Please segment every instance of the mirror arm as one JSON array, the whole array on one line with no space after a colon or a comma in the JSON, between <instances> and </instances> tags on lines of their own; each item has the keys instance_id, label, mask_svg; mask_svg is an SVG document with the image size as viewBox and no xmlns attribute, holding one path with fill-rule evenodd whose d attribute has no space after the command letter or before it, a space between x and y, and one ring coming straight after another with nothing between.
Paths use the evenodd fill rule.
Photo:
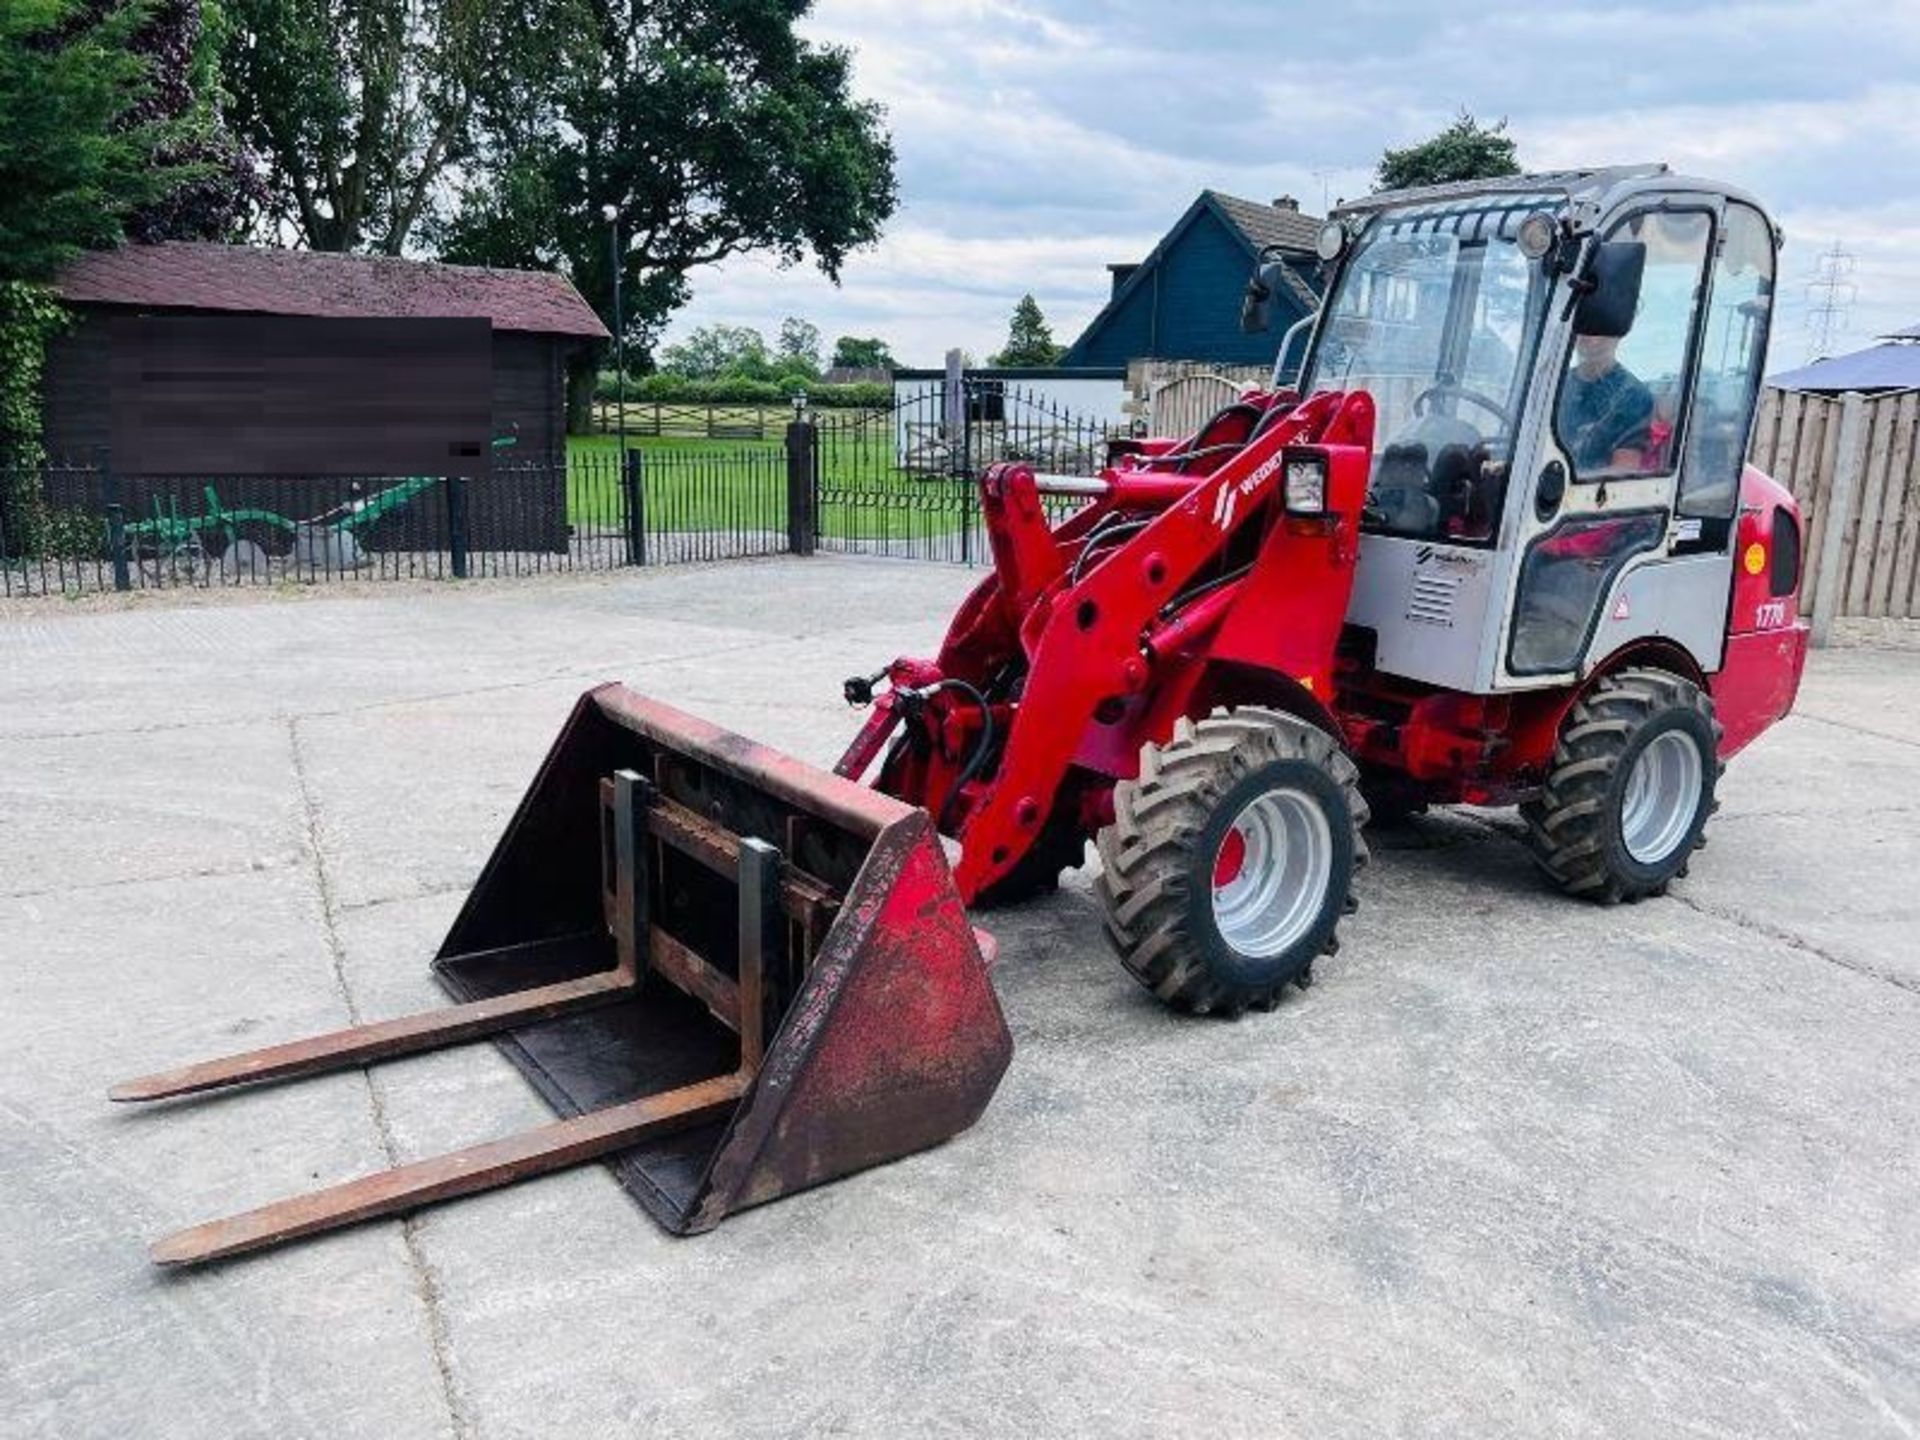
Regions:
<instances>
[{"instance_id":1,"label":"mirror arm","mask_svg":"<svg viewBox=\"0 0 1920 1440\"><path fill-rule=\"evenodd\" d=\"M1570 319L1582 299L1598 288L1598 281L1593 272L1599 243L1597 235L1587 237L1577 261L1572 267L1568 282L1568 294L1561 318L1563 323Z\"/></svg>"}]
</instances>

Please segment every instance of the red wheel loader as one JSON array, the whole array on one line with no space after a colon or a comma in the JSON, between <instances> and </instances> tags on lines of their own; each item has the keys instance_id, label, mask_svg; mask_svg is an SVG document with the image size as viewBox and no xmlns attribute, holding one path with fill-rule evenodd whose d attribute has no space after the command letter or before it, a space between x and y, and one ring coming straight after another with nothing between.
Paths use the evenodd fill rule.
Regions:
<instances>
[{"instance_id":1,"label":"red wheel loader","mask_svg":"<svg viewBox=\"0 0 1920 1440\"><path fill-rule=\"evenodd\" d=\"M1739 191L1651 166L1537 175L1378 195L1339 209L1318 236L1324 303L1281 340L1273 378L1183 438L1119 442L1095 478L994 464L979 483L994 568L962 605L935 657L898 659L845 689L870 714L830 777L611 686L583 699L436 962L463 1006L152 1077L115 1093L136 1100L302 1073L490 1032L566 1118L552 1127L185 1232L155 1249L161 1261L202 1260L602 1155L669 1229L702 1229L728 1212L952 1136L982 1111L1011 1053L979 940L962 912L1046 891L1095 844L1106 932L1127 971L1172 1007L1227 1015L1272 1006L1336 945L1371 820L1436 804L1518 805L1542 875L1572 895L1607 903L1661 894L1702 842L1722 764L1792 706L1808 641L1796 604L1803 527L1789 492L1744 463L1769 329L1779 235L1757 202ZM1242 316L1256 330L1293 257L1261 256ZM1064 494L1084 503L1053 525L1042 499ZM935 831L960 848L952 873Z\"/></svg>"}]
</instances>

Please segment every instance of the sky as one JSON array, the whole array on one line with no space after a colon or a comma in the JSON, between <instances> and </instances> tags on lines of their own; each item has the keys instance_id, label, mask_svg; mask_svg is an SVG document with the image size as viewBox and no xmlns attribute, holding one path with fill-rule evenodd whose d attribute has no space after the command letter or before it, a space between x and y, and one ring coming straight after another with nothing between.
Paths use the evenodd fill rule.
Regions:
<instances>
[{"instance_id":1,"label":"sky","mask_svg":"<svg viewBox=\"0 0 1920 1440\"><path fill-rule=\"evenodd\" d=\"M1014 302L1031 290L1062 344L1075 338L1109 294L1108 263L1141 259L1204 187L1263 200L1290 193L1313 215L1328 201L1364 193L1382 150L1427 139L1464 107L1486 122L1505 117L1529 170L1659 160L1757 193L1787 234L1769 370L1813 358L1809 311L1821 256L1837 244L1850 259L1831 354L1861 348L1879 333L1920 322L1920 0L1824 0L1820 3L1539 4L1537 0L1350 0L1336 7L1202 0L818 0L801 32L853 51L857 93L884 106L896 150L901 203L878 245L851 258L837 287L808 265L783 270L751 257L694 272L694 297L666 338L710 322L751 325L772 336L785 314L805 316L826 334L881 335L905 364L933 366L955 345L982 359L1003 343Z\"/></svg>"}]
</instances>

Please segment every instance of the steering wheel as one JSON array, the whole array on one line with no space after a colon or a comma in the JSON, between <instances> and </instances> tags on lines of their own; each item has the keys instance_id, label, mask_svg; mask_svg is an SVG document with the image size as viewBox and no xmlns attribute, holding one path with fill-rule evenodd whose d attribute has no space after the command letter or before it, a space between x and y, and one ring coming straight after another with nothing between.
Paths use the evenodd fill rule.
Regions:
<instances>
[{"instance_id":1,"label":"steering wheel","mask_svg":"<svg viewBox=\"0 0 1920 1440\"><path fill-rule=\"evenodd\" d=\"M1506 409L1493 399L1451 381L1442 381L1427 388L1414 398L1412 409L1416 416L1425 416L1429 400L1445 395L1455 396L1481 408L1496 417L1509 434L1514 428L1512 417Z\"/></svg>"}]
</instances>

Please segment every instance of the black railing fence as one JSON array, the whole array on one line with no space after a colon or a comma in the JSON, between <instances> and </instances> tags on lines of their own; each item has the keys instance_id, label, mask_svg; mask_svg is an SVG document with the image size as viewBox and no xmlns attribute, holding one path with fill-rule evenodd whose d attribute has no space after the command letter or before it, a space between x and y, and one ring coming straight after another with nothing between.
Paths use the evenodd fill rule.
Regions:
<instances>
[{"instance_id":1,"label":"black railing fence","mask_svg":"<svg viewBox=\"0 0 1920 1440\"><path fill-rule=\"evenodd\" d=\"M1023 460L1042 472L1091 476L1105 463L1109 441L1126 433L1120 425L1078 414L1038 386L968 377L957 388L938 381L901 396L890 409L862 412L858 422L821 427L816 438L818 540L822 548L974 563L987 560L976 479L990 464ZM1084 502L1050 498L1043 503L1057 520Z\"/></svg>"},{"instance_id":2,"label":"black railing fence","mask_svg":"<svg viewBox=\"0 0 1920 1440\"><path fill-rule=\"evenodd\" d=\"M976 481L986 465L1020 459L1043 471L1087 475L1099 468L1114 430L1017 384L969 379L958 387L935 383L887 408L790 420L768 440L630 441L624 453L608 436L581 440L566 459L498 459L479 477L142 476L120 474L110 464L52 464L30 475L0 473L0 596L200 586L487 577L835 550L971 563L987 560ZM1048 500L1059 516L1079 502Z\"/></svg>"}]
</instances>

